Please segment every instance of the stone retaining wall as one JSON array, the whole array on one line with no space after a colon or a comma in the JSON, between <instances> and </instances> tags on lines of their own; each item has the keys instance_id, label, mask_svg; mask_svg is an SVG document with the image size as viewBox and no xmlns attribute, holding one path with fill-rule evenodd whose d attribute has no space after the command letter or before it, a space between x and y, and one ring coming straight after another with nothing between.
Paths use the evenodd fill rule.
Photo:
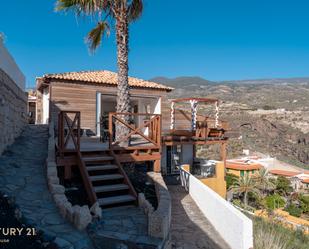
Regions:
<instances>
[{"instance_id":1,"label":"stone retaining wall","mask_svg":"<svg viewBox=\"0 0 309 249\"><path fill-rule=\"evenodd\" d=\"M139 204L145 211L148 215L148 235L156 238L160 238L166 241L165 245L169 239L170 235L171 213L171 198L167 187L160 173L148 172L147 175L155 185L156 194L158 199L158 206L156 210L154 210L150 203L143 197L139 197Z\"/></svg>"},{"instance_id":2,"label":"stone retaining wall","mask_svg":"<svg viewBox=\"0 0 309 249\"><path fill-rule=\"evenodd\" d=\"M5 71L0 68L0 155L4 151L6 147L14 142L15 138L19 136L24 127L27 122L27 94L20 88L17 85L8 75Z\"/></svg>"},{"instance_id":3,"label":"stone retaining wall","mask_svg":"<svg viewBox=\"0 0 309 249\"><path fill-rule=\"evenodd\" d=\"M50 191L62 217L66 219L72 223L78 230L83 230L91 223L93 219L100 218L102 214L102 211L97 202L90 208L86 205L82 206L76 205L72 206L72 205L68 200L65 194L65 190L64 186L60 184L59 179L57 173L57 167L55 159L55 141L54 126L53 122L50 122L49 127L48 153L48 157L46 161L48 186Z\"/></svg>"}]
</instances>

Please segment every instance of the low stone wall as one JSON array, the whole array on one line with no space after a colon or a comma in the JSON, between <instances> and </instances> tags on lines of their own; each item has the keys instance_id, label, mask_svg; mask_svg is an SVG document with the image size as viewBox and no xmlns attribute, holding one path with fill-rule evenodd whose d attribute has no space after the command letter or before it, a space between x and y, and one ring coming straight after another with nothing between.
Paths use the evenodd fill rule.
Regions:
<instances>
[{"instance_id":1,"label":"low stone wall","mask_svg":"<svg viewBox=\"0 0 309 249\"><path fill-rule=\"evenodd\" d=\"M14 142L15 138L19 136L27 122L27 94L20 88L17 85L8 75L7 73L0 68L0 155L4 151L6 147Z\"/></svg>"},{"instance_id":2,"label":"low stone wall","mask_svg":"<svg viewBox=\"0 0 309 249\"><path fill-rule=\"evenodd\" d=\"M167 187L160 173L150 172L147 174L155 186L156 193L158 200L158 206L156 210L154 210L150 203L146 200L144 196L139 196L139 204L144 210L144 211L148 216L148 235L152 237L164 239L163 240L168 242L170 234L171 214L171 198Z\"/></svg>"},{"instance_id":3,"label":"low stone wall","mask_svg":"<svg viewBox=\"0 0 309 249\"><path fill-rule=\"evenodd\" d=\"M46 161L47 171L47 177L49 190L52 195L55 202L63 218L67 219L69 221L79 230L83 230L91 223L93 219L100 218L102 214L102 211L97 202L90 208L86 205L82 206L76 205L72 206L72 205L68 200L65 194L65 188L60 184L59 179L57 173L57 167L55 159L55 145L54 126L53 122L50 122L49 127L48 153L48 157Z\"/></svg>"}]
</instances>

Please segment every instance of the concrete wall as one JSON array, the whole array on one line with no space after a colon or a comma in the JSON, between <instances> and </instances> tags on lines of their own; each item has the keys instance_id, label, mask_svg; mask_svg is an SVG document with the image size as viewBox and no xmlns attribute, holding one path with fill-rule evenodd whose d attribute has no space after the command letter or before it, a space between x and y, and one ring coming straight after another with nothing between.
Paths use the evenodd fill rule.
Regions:
<instances>
[{"instance_id":1,"label":"concrete wall","mask_svg":"<svg viewBox=\"0 0 309 249\"><path fill-rule=\"evenodd\" d=\"M11 56L6 49L0 39L0 154L4 151L7 146L13 143L16 137L19 136L24 126L27 122L27 95L24 91L25 82L25 78Z\"/></svg>"},{"instance_id":2,"label":"concrete wall","mask_svg":"<svg viewBox=\"0 0 309 249\"><path fill-rule=\"evenodd\" d=\"M14 59L5 47L0 37L0 69L2 69L15 83L20 89L24 91L25 89L25 77L22 72L21 72Z\"/></svg>"},{"instance_id":3,"label":"concrete wall","mask_svg":"<svg viewBox=\"0 0 309 249\"><path fill-rule=\"evenodd\" d=\"M211 223L221 236L227 243L232 249L246 249L253 248L253 228L252 221L246 216L222 198L216 193L198 179L182 168L181 173L181 177L182 183L189 192L190 195L198 206L205 216Z\"/></svg>"}]
</instances>

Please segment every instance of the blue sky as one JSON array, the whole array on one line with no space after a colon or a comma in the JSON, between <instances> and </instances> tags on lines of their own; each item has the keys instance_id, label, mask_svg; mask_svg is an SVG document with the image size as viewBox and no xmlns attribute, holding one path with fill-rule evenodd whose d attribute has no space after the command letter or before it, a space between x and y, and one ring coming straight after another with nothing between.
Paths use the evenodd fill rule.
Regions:
<instances>
[{"instance_id":1,"label":"blue sky","mask_svg":"<svg viewBox=\"0 0 309 249\"><path fill-rule=\"evenodd\" d=\"M145 9L142 18L137 22L131 25L130 42L130 75L147 79L157 76L173 77L178 76L200 76L210 80L222 80L279 77L304 77L309 75L309 0L191 0L145 0ZM87 31L95 24L86 19L76 19L74 15L57 13L53 11L55 0L12 0L1 2L0 31L6 34L6 45L27 77L27 86L33 85L36 76L40 76L46 73L99 69L116 70L116 49L113 34L94 55L90 55L84 41Z\"/></svg>"}]
</instances>

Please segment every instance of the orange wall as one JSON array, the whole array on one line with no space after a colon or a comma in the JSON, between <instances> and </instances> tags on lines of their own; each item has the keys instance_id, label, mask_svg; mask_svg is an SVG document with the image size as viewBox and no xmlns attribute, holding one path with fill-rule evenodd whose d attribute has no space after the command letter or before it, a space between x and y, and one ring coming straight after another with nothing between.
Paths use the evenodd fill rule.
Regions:
<instances>
[{"instance_id":1,"label":"orange wall","mask_svg":"<svg viewBox=\"0 0 309 249\"><path fill-rule=\"evenodd\" d=\"M202 182L225 199L226 197L226 189L225 172L224 163L222 162L218 162L216 166L216 174L214 177L201 179L199 180ZM183 168L189 172L190 170L190 166L188 165L184 165Z\"/></svg>"}]
</instances>

